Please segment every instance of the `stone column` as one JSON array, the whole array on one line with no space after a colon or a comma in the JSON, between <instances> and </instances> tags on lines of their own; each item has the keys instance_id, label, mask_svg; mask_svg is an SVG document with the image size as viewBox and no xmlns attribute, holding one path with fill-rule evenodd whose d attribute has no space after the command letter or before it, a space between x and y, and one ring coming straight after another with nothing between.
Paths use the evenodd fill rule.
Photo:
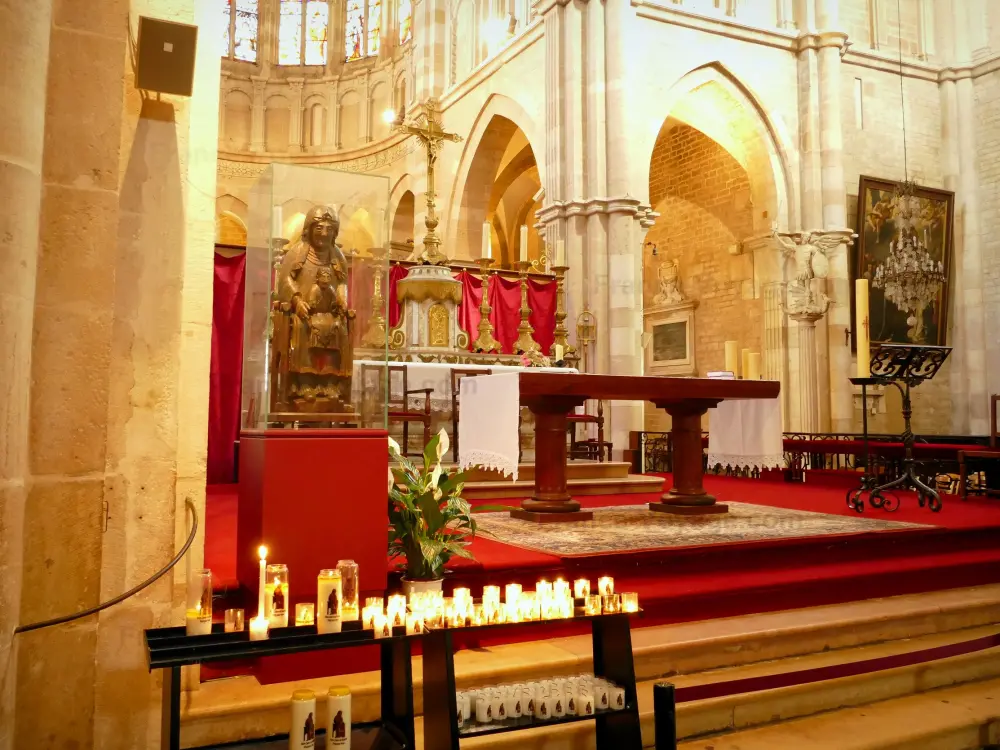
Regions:
<instances>
[{"instance_id":1,"label":"stone column","mask_svg":"<svg viewBox=\"0 0 1000 750\"><path fill-rule=\"evenodd\" d=\"M32 477L23 522L23 584L20 622L26 625L97 605L105 592L102 579L103 502L110 478L107 466L107 427L111 408L129 408L129 391L112 401L109 391L116 287L125 281L116 277L119 207L120 156L124 110L122 91L128 39L128 2L104 2L95 6L88 3L59 3L51 23L47 83L25 70L33 87L24 108L30 114L34 101L45 101L43 184L39 233L33 240L24 236L25 248L38 249L31 352L29 462ZM99 720L94 689L111 664L99 666L98 617L94 616L18 636L16 716L13 727L13 747L95 747L94 730ZM211 148L217 149L217 111L210 118ZM27 18L16 22L30 39L38 39ZM118 632L120 644L136 637L133 632ZM31 53L35 58L46 49L42 44ZM8 24L22 14L9 14Z\"/></svg>"},{"instance_id":2,"label":"stone column","mask_svg":"<svg viewBox=\"0 0 1000 750\"><path fill-rule=\"evenodd\" d=\"M0 384L0 510L0 624L0 664L7 666L0 676L0 750L14 750L15 685L18 672L17 650L11 637L21 618L25 504L29 472L28 461L29 407L33 314L35 302L45 126L45 96L52 14L52 0L43 0L29 8L9 12L0 28L0 49L4 50L2 69L5 82L5 116L0 119Z\"/></svg>"},{"instance_id":3,"label":"stone column","mask_svg":"<svg viewBox=\"0 0 1000 750\"><path fill-rule=\"evenodd\" d=\"M303 104L303 93L304 79L289 79L290 97L289 153L297 153L303 151Z\"/></svg>"},{"instance_id":4,"label":"stone column","mask_svg":"<svg viewBox=\"0 0 1000 750\"><path fill-rule=\"evenodd\" d=\"M785 29L794 29L796 25L794 18L793 0L777 0L777 22L779 27Z\"/></svg>"},{"instance_id":5,"label":"stone column","mask_svg":"<svg viewBox=\"0 0 1000 750\"><path fill-rule=\"evenodd\" d=\"M816 322L822 317L822 313L812 312L805 312L789 316L799 324L797 328L799 345L798 350L798 360L800 379L798 392L800 421L799 431L813 433L820 431L818 381L816 350Z\"/></svg>"},{"instance_id":6,"label":"stone column","mask_svg":"<svg viewBox=\"0 0 1000 750\"><path fill-rule=\"evenodd\" d=\"M361 103L361 120L359 128L363 134L364 143L368 143L372 141L371 93L371 71L369 69L365 71L363 85L360 95Z\"/></svg>"},{"instance_id":7,"label":"stone column","mask_svg":"<svg viewBox=\"0 0 1000 750\"><path fill-rule=\"evenodd\" d=\"M820 149L821 155L822 216L824 230L841 229L846 226L846 190L843 160L843 139L841 109L841 49L848 36L839 29L838 0L817 0L818 48ZM826 287L833 304L827 323L827 340L824 349L828 359L828 367L824 368L820 386L829 388L830 427L835 431L851 431L853 423L853 391L849 379L852 361L850 347L843 334L851 326L850 293L848 258L846 251L830 255L830 269Z\"/></svg>"},{"instance_id":8,"label":"stone column","mask_svg":"<svg viewBox=\"0 0 1000 750\"><path fill-rule=\"evenodd\" d=\"M780 246L774 235L764 235L749 238L743 241L743 251L753 253L754 283L754 295L764 300L762 347L763 378L781 382L782 419L787 420L789 416L789 400L790 392L787 363L788 352L787 329L783 308L784 302L784 260Z\"/></svg>"},{"instance_id":9,"label":"stone column","mask_svg":"<svg viewBox=\"0 0 1000 750\"><path fill-rule=\"evenodd\" d=\"M250 151L259 153L265 151L265 106L264 97L266 78L251 76L253 92L251 119L251 136Z\"/></svg>"},{"instance_id":10,"label":"stone column","mask_svg":"<svg viewBox=\"0 0 1000 750\"><path fill-rule=\"evenodd\" d=\"M413 83L416 101L421 102L432 97L440 97L446 85L447 77L446 54L448 5L447 0L413 0L414 36L412 47L414 70Z\"/></svg>"}]
</instances>

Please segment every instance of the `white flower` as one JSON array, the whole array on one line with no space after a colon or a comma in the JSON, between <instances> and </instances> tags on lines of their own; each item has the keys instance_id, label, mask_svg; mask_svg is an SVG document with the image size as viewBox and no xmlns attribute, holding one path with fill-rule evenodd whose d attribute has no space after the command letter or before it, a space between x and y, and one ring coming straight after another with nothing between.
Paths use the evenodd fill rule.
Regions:
<instances>
[{"instance_id":1,"label":"white flower","mask_svg":"<svg viewBox=\"0 0 1000 750\"><path fill-rule=\"evenodd\" d=\"M389 449L397 455L401 455L401 449L398 443L390 436L388 439Z\"/></svg>"},{"instance_id":2,"label":"white flower","mask_svg":"<svg viewBox=\"0 0 1000 750\"><path fill-rule=\"evenodd\" d=\"M394 479L391 467L388 470L388 487L387 492L391 492L394 485Z\"/></svg>"},{"instance_id":3,"label":"white flower","mask_svg":"<svg viewBox=\"0 0 1000 750\"><path fill-rule=\"evenodd\" d=\"M443 427L438 433L439 441L436 452L438 461L440 461L448 451L450 447L449 437L446 431Z\"/></svg>"},{"instance_id":4,"label":"white flower","mask_svg":"<svg viewBox=\"0 0 1000 750\"><path fill-rule=\"evenodd\" d=\"M429 488L437 488L440 478L443 472L443 468L439 461L433 470L429 484Z\"/></svg>"}]
</instances>

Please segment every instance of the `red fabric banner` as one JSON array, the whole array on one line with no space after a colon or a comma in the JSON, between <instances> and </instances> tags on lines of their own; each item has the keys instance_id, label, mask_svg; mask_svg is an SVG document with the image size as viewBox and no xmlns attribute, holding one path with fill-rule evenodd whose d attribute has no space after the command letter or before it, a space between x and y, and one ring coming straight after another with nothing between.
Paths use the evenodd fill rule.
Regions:
<instances>
[{"instance_id":1,"label":"red fabric banner","mask_svg":"<svg viewBox=\"0 0 1000 750\"><path fill-rule=\"evenodd\" d=\"M491 321L494 327L494 336L501 344L503 353L513 353L516 340L518 336L517 330L520 320L520 284L517 279L509 280L494 274L490 283L488 300L492 308Z\"/></svg>"},{"instance_id":2,"label":"red fabric banner","mask_svg":"<svg viewBox=\"0 0 1000 750\"><path fill-rule=\"evenodd\" d=\"M399 324L401 316L401 309L397 295L397 283L408 275L408 268L394 263L390 268L388 283L389 287L388 294L388 324L390 329L395 327Z\"/></svg>"},{"instance_id":3,"label":"red fabric banner","mask_svg":"<svg viewBox=\"0 0 1000 750\"><path fill-rule=\"evenodd\" d=\"M541 282L528 278L528 304L531 310L529 320L533 329L533 338L539 345L543 354L550 355L554 339L556 303L556 285L555 281Z\"/></svg>"},{"instance_id":4,"label":"red fabric banner","mask_svg":"<svg viewBox=\"0 0 1000 750\"><path fill-rule=\"evenodd\" d=\"M462 300L458 308L458 325L469 334L469 349L473 350L473 344L478 336L478 328L481 317L479 309L482 301L482 279L467 270L463 270L454 277L462 283Z\"/></svg>"},{"instance_id":5,"label":"red fabric banner","mask_svg":"<svg viewBox=\"0 0 1000 750\"><path fill-rule=\"evenodd\" d=\"M213 307L207 454L207 480L208 484L233 482L235 445L240 429L245 283L245 253L229 257L216 253L214 259Z\"/></svg>"}]
</instances>

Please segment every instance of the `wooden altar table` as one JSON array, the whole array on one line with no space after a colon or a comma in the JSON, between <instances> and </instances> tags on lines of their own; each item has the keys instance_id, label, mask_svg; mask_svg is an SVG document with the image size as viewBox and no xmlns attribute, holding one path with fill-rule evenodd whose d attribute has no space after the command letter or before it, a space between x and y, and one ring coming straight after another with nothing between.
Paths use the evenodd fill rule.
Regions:
<instances>
[{"instance_id":1,"label":"wooden altar table","mask_svg":"<svg viewBox=\"0 0 1000 750\"><path fill-rule=\"evenodd\" d=\"M590 520L592 513L580 510L580 503L573 500L567 490L566 470L567 452L566 446L567 414L588 400L649 401L669 414L672 420L673 470L673 487L663 494L659 503L650 503L650 510L680 514L726 513L727 508L705 492L703 484L702 415L726 399L775 399L781 389L778 381L762 381L584 374L568 375L525 370L519 374L520 403L532 411L535 418L535 483L533 496L522 501L521 509L512 512L512 516L537 522Z\"/></svg>"}]
</instances>

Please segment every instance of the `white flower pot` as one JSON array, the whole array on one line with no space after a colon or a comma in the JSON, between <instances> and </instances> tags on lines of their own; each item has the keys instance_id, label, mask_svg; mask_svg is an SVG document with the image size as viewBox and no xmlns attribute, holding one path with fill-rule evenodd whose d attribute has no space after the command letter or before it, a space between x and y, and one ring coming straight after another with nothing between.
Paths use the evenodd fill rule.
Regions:
<instances>
[{"instance_id":1,"label":"white flower pot","mask_svg":"<svg viewBox=\"0 0 1000 750\"><path fill-rule=\"evenodd\" d=\"M421 580L411 580L402 576L403 593L408 596L412 593L439 592L443 592L443 579Z\"/></svg>"}]
</instances>

